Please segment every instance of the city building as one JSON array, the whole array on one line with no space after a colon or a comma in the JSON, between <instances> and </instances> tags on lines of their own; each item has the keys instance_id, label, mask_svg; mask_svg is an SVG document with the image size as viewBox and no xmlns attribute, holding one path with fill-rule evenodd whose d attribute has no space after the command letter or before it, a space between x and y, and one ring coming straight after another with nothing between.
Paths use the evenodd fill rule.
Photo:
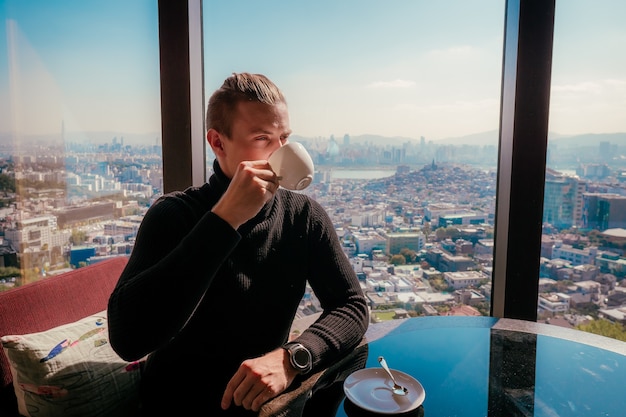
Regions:
<instances>
[{"instance_id":1,"label":"city building","mask_svg":"<svg viewBox=\"0 0 626 417\"><path fill-rule=\"evenodd\" d=\"M626 228L626 196L614 194L588 193L584 193L584 208L585 216L584 227L603 231L608 229L621 228Z\"/></svg>"},{"instance_id":2,"label":"city building","mask_svg":"<svg viewBox=\"0 0 626 417\"><path fill-rule=\"evenodd\" d=\"M439 216L437 226L440 227L447 227L455 225L476 225L488 223L489 219L489 214L483 213L478 213L470 211L464 211L451 214L445 214Z\"/></svg>"},{"instance_id":3,"label":"city building","mask_svg":"<svg viewBox=\"0 0 626 417\"><path fill-rule=\"evenodd\" d=\"M560 241L555 241L552 251L552 259L562 259L568 261L573 265L581 265L585 264L594 265L596 257L598 256L599 252L597 247L578 248L571 245L564 244Z\"/></svg>"},{"instance_id":4,"label":"city building","mask_svg":"<svg viewBox=\"0 0 626 417\"><path fill-rule=\"evenodd\" d=\"M358 254L366 254L371 256L373 251L378 250L385 252L387 252L387 239L374 230L366 230L362 232L356 232L353 234L354 238L354 242L356 245Z\"/></svg>"},{"instance_id":5,"label":"city building","mask_svg":"<svg viewBox=\"0 0 626 417\"><path fill-rule=\"evenodd\" d=\"M389 254L399 254L402 249L408 249L416 252L422 249L425 244L425 235L421 232L408 232L404 233L386 233L386 249Z\"/></svg>"},{"instance_id":6,"label":"city building","mask_svg":"<svg viewBox=\"0 0 626 417\"><path fill-rule=\"evenodd\" d=\"M538 301L538 308L542 311L548 313L552 315L561 314L561 315L566 313L569 311L570 303L570 298L568 295L561 293L548 293L546 294L540 294Z\"/></svg>"},{"instance_id":7,"label":"city building","mask_svg":"<svg viewBox=\"0 0 626 417\"><path fill-rule=\"evenodd\" d=\"M443 272L450 272L467 271L476 267L477 265L475 261L471 257L462 255L452 255L444 252L441 256L437 265L438 269Z\"/></svg>"},{"instance_id":8,"label":"city building","mask_svg":"<svg viewBox=\"0 0 626 417\"><path fill-rule=\"evenodd\" d=\"M595 264L599 267L601 272L613 274L617 277L622 278L626 277L626 259L622 257L615 253L605 252L599 256L595 258Z\"/></svg>"},{"instance_id":9,"label":"city building","mask_svg":"<svg viewBox=\"0 0 626 417\"><path fill-rule=\"evenodd\" d=\"M484 281L489 277L480 271L461 271L459 272L444 272L443 275L444 279L448 285L456 290L472 287L476 288Z\"/></svg>"},{"instance_id":10,"label":"city building","mask_svg":"<svg viewBox=\"0 0 626 417\"><path fill-rule=\"evenodd\" d=\"M583 224L583 196L587 186L586 182L576 177L564 175L551 169L546 169L546 175L544 197L544 208L543 221L552 225L560 229L569 228L573 226L579 226Z\"/></svg>"}]
</instances>

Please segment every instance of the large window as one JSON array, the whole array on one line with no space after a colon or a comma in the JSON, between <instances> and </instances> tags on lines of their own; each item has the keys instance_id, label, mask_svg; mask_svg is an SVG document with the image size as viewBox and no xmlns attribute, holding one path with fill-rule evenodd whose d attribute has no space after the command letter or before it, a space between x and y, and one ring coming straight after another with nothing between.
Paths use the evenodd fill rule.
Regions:
<instances>
[{"instance_id":1,"label":"large window","mask_svg":"<svg viewBox=\"0 0 626 417\"><path fill-rule=\"evenodd\" d=\"M204 59L206 99L233 72L257 72L266 74L282 88L288 100L293 132L291 140L303 143L313 157L317 172L313 185L304 191L314 196L327 209L370 298L382 320L391 307L406 310L408 315L445 314L490 315L490 302L496 186L504 14L504 1L426 1L403 0L390 3L375 1L259 2L235 3L203 0Z\"/></svg>"},{"instance_id":2,"label":"large window","mask_svg":"<svg viewBox=\"0 0 626 417\"><path fill-rule=\"evenodd\" d=\"M539 320L567 326L602 321L623 322L625 254L624 157L624 59L626 6L619 1L559 1L555 10L553 51L550 2L478 0L412 1L350 1L233 3L211 0L128 2L30 2L7 0L0 7L0 218L2 229L0 290L112 256L128 254L144 210L160 192L201 182L210 173L213 156L202 147L203 113L207 97L233 71L265 72L283 89L289 102L294 141L301 141L313 156L317 171L313 185L306 190L327 208L374 304L413 314L482 314ZM543 143L541 121L549 119L549 143Z\"/></svg>"},{"instance_id":3,"label":"large window","mask_svg":"<svg viewBox=\"0 0 626 417\"><path fill-rule=\"evenodd\" d=\"M604 0L592 3L581 0L561 0L556 5L548 151L545 185L541 271L540 275L539 320L566 326L581 326L589 330L599 326L606 327L605 333L614 332L610 335L624 337L623 327L611 323L626 323L624 309L626 289L622 284L626 275L626 151L626 56L622 51L626 50L626 3L618 0Z\"/></svg>"},{"instance_id":4,"label":"large window","mask_svg":"<svg viewBox=\"0 0 626 417\"><path fill-rule=\"evenodd\" d=\"M0 289L9 288L110 256L126 255L132 249L132 237L143 210L162 189L159 76L159 48L157 3L128 1L40 1L4 0L0 6L0 216L2 236L0 250Z\"/></svg>"}]
</instances>

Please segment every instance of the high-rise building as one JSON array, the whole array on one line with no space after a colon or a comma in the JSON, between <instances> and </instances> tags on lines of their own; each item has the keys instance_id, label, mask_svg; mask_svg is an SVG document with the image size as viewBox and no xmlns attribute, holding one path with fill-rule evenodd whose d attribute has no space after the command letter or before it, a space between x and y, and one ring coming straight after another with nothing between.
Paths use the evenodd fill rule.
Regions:
<instances>
[{"instance_id":1,"label":"high-rise building","mask_svg":"<svg viewBox=\"0 0 626 417\"><path fill-rule=\"evenodd\" d=\"M626 228L626 197L616 194L592 193L585 193L583 197L584 205L584 227L603 231L607 229L616 228Z\"/></svg>"},{"instance_id":2,"label":"high-rise building","mask_svg":"<svg viewBox=\"0 0 626 417\"><path fill-rule=\"evenodd\" d=\"M544 207L543 222L548 223L559 229L569 228L573 226L582 226L583 220L583 193L587 191L587 182L576 177L564 175L554 170L546 169L546 176L544 194Z\"/></svg>"}]
</instances>

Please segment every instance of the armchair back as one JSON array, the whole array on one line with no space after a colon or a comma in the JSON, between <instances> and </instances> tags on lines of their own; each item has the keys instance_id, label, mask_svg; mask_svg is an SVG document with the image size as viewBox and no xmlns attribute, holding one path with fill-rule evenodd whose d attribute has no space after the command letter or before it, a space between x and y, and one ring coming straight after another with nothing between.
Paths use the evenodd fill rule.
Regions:
<instances>
[{"instance_id":1,"label":"armchair back","mask_svg":"<svg viewBox=\"0 0 626 417\"><path fill-rule=\"evenodd\" d=\"M128 259L127 255L108 259L52 277L9 290L0 293L0 336L15 334L25 334L43 331L54 327L73 322L106 309L109 297ZM2 349L0 347L0 416L17 416L17 406L9 363Z\"/></svg>"}]
</instances>

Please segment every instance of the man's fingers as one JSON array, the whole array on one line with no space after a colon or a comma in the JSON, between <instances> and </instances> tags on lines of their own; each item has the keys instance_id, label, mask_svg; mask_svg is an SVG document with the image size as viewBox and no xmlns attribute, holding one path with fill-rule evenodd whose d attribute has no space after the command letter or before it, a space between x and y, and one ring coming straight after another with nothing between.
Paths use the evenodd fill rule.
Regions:
<instances>
[{"instance_id":1,"label":"man's fingers","mask_svg":"<svg viewBox=\"0 0 626 417\"><path fill-rule=\"evenodd\" d=\"M244 408L248 408L254 410L252 411L258 412L262 405L268 401L276 396L272 389L269 387L262 386L258 394L254 397L250 406L251 407L247 407L244 403Z\"/></svg>"},{"instance_id":2,"label":"man's fingers","mask_svg":"<svg viewBox=\"0 0 626 417\"><path fill-rule=\"evenodd\" d=\"M254 161L241 161L239 168L241 170L246 170L250 171L253 175L268 181L277 182L277 177L269 164L266 160L256 160Z\"/></svg>"},{"instance_id":3,"label":"man's fingers","mask_svg":"<svg viewBox=\"0 0 626 417\"><path fill-rule=\"evenodd\" d=\"M240 384L243 379L243 376L240 376L240 372L238 370L228 383L226 387L222 398L221 405L222 409L227 410L225 409L229 408L234 399L235 391Z\"/></svg>"},{"instance_id":4,"label":"man's fingers","mask_svg":"<svg viewBox=\"0 0 626 417\"><path fill-rule=\"evenodd\" d=\"M251 405L253 400L256 396L258 394L258 390L255 390L255 386L250 382L249 378L246 378L238 385L233 394L233 400L235 405L243 407L249 409Z\"/></svg>"}]
</instances>

